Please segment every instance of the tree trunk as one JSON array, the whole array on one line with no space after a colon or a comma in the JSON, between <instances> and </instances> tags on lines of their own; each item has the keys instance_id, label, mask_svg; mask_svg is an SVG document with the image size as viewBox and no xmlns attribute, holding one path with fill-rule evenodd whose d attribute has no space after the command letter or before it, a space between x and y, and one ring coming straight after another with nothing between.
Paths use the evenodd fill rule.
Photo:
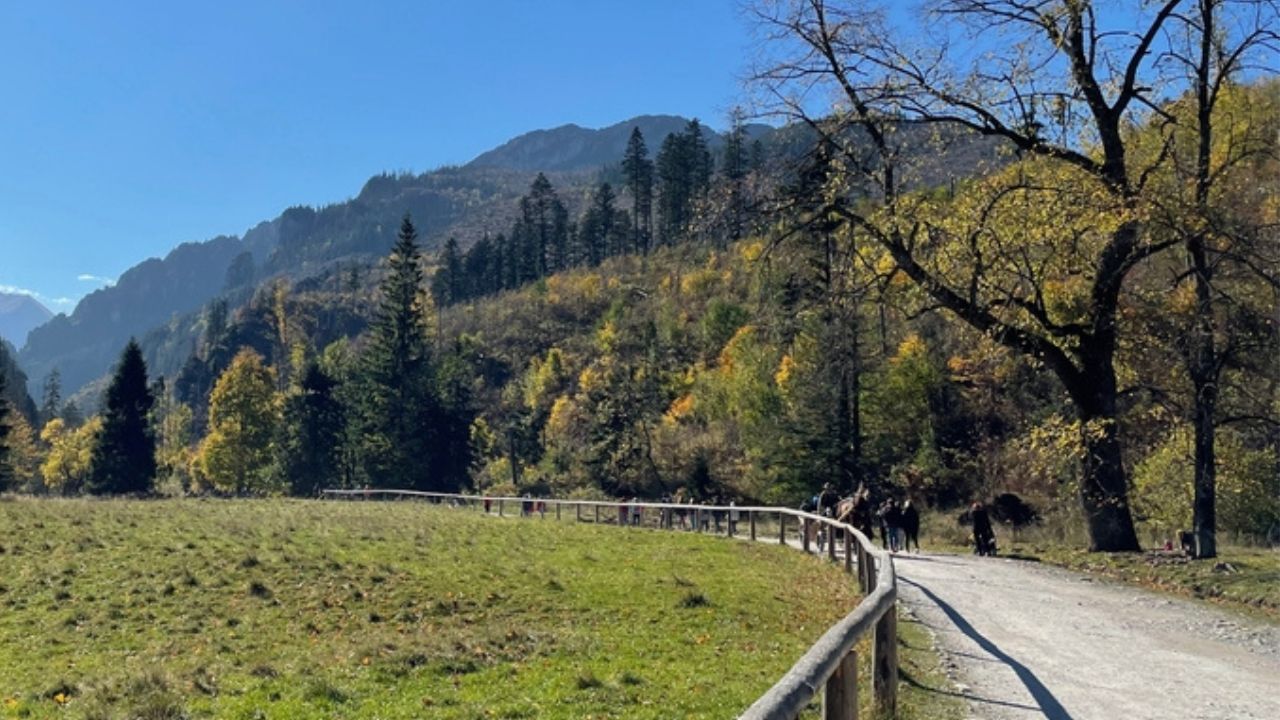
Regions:
<instances>
[{"instance_id":1,"label":"tree trunk","mask_svg":"<svg viewBox=\"0 0 1280 720\"><path fill-rule=\"evenodd\" d=\"M1195 556L1202 559L1216 557L1216 464L1214 419L1217 395L1217 386L1211 379L1207 383L1197 376L1194 417L1195 437L1193 523L1195 539Z\"/></svg>"},{"instance_id":2,"label":"tree trunk","mask_svg":"<svg viewBox=\"0 0 1280 720\"><path fill-rule=\"evenodd\" d=\"M1085 364L1088 371L1068 387L1077 407L1078 416L1082 426L1084 452L1080 490L1082 504L1090 537L1090 551L1123 552L1140 550L1127 498L1127 484L1116 414L1116 379L1109 353L1093 353L1091 357L1095 362Z\"/></svg>"}]
</instances>

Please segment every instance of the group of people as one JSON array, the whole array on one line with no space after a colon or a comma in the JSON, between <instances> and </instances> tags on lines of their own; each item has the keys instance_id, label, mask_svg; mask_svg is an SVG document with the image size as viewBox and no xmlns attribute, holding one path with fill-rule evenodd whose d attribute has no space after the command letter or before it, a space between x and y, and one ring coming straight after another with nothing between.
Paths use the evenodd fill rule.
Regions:
<instances>
[{"instance_id":1,"label":"group of people","mask_svg":"<svg viewBox=\"0 0 1280 720\"><path fill-rule=\"evenodd\" d=\"M916 553L920 551L919 539L920 519L918 510L909 498L900 502L894 498L887 498L878 507L872 503L869 492L865 487L861 488L849 499L843 501L829 483L801 508L842 521L847 521L869 539L875 541L874 527L878 525L882 547L893 552L906 551L913 545ZM819 533L818 538L820 551L826 539L825 533Z\"/></svg>"}]
</instances>

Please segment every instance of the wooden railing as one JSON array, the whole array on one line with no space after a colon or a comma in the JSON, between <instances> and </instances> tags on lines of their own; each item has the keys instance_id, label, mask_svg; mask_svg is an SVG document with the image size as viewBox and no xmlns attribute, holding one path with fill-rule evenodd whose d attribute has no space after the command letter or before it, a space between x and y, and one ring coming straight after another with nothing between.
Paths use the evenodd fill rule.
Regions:
<instances>
[{"instance_id":1,"label":"wooden railing","mask_svg":"<svg viewBox=\"0 0 1280 720\"><path fill-rule=\"evenodd\" d=\"M841 561L846 572L856 573L864 598L852 611L825 632L779 681L739 716L749 720L788 720L797 717L820 692L825 720L854 720L858 715L856 645L870 633L872 638L872 689L878 717L896 717L898 673L896 627L897 584L892 558L851 525L815 514L780 507L724 506L616 501L601 501L453 494L403 490L357 489L353 490L323 490L324 497L352 499L412 499L477 509L502 516L512 513L562 519L568 509L576 520L716 532L757 540L775 536L780 544L789 544L788 533L793 531L803 552L824 552L832 562ZM776 533L760 531L776 521ZM839 549L835 537L842 538ZM746 533L740 527L745 519Z\"/></svg>"}]
</instances>

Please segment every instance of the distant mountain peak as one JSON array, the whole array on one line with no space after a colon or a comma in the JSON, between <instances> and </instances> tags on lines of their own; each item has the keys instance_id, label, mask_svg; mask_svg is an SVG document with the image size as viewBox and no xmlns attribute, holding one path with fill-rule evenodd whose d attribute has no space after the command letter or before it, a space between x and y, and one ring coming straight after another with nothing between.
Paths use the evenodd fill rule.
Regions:
<instances>
[{"instance_id":1,"label":"distant mountain peak","mask_svg":"<svg viewBox=\"0 0 1280 720\"><path fill-rule=\"evenodd\" d=\"M18 348L22 347L30 330L48 321L54 315L50 310L32 296L24 294L0 292L0 336Z\"/></svg>"},{"instance_id":2,"label":"distant mountain peak","mask_svg":"<svg viewBox=\"0 0 1280 720\"><path fill-rule=\"evenodd\" d=\"M652 157L656 154L666 136L683 130L691 120L677 115L641 115L603 128L589 129L572 123L525 133L475 158L466 166L476 168L497 168L525 171L576 171L596 169L620 161L633 128L640 128ZM709 146L714 149L721 144L720 134L704 122ZM757 134L761 126L752 126Z\"/></svg>"}]
</instances>

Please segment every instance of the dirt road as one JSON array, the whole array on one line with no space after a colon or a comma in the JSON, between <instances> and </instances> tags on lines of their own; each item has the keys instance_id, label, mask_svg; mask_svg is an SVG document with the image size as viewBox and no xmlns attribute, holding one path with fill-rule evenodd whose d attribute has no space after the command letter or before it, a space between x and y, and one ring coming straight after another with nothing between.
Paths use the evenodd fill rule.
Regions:
<instances>
[{"instance_id":1,"label":"dirt road","mask_svg":"<svg viewBox=\"0 0 1280 720\"><path fill-rule=\"evenodd\" d=\"M1280 626L1256 622L1225 611L1033 563L968 556L926 554L896 557L904 608L932 629L955 686L933 689L966 697L974 717L1000 720L1038 718L1054 720L1131 719L1280 720Z\"/></svg>"}]
</instances>

